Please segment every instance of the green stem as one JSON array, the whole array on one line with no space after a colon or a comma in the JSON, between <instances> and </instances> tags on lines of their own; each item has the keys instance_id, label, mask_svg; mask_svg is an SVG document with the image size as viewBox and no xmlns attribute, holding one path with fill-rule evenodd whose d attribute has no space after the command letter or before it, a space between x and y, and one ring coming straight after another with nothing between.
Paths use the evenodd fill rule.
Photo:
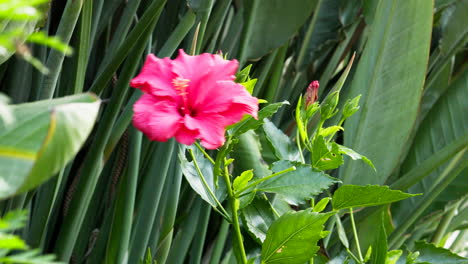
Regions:
<instances>
[{"instance_id":1,"label":"green stem","mask_svg":"<svg viewBox=\"0 0 468 264\"><path fill-rule=\"evenodd\" d=\"M303 163L305 163L305 159L303 154L303 150L300 142L301 141L300 134L298 129L296 129L296 142L299 152L302 164Z\"/></svg>"},{"instance_id":2,"label":"green stem","mask_svg":"<svg viewBox=\"0 0 468 264\"><path fill-rule=\"evenodd\" d=\"M225 171L221 174L223 175L228 193L228 197L231 209L232 215L232 222L234 229L236 239L235 240L237 245L236 245L240 255L241 259L241 264L245 264L247 263L247 259L244 246L243 243L243 238L241 233L237 209L238 209L238 200L237 200L233 190L231 184L230 176L227 167L225 167Z\"/></svg>"},{"instance_id":3,"label":"green stem","mask_svg":"<svg viewBox=\"0 0 468 264\"><path fill-rule=\"evenodd\" d=\"M201 179L204 186L208 191L208 192L217 205L221 211L220 213L227 219L230 219L228 214L211 189L208 184L203 174L200 169L197 161L194 154L192 149L188 149L189 152L193 160L195 168ZM217 208L213 208L216 210L219 212Z\"/></svg>"},{"instance_id":4,"label":"green stem","mask_svg":"<svg viewBox=\"0 0 468 264\"><path fill-rule=\"evenodd\" d=\"M449 210L442 218L431 240L431 243L433 243L436 245L440 244L439 243L445 235L453 218L456 214L457 210L458 210L461 203L464 199L460 199L459 201L455 202L455 204L452 209Z\"/></svg>"},{"instance_id":5,"label":"green stem","mask_svg":"<svg viewBox=\"0 0 468 264\"><path fill-rule=\"evenodd\" d=\"M195 145L204 155L214 166L215 162L207 152L206 152L204 148L202 148L198 142L193 143L195 144Z\"/></svg>"},{"instance_id":6,"label":"green stem","mask_svg":"<svg viewBox=\"0 0 468 264\"><path fill-rule=\"evenodd\" d=\"M359 260L360 263L363 263L363 259L364 260L362 255L359 241L356 227L353 214L353 209L351 208L349 208L350 214L350 218L353 231L354 236L356 241L356 247L358 252Z\"/></svg>"},{"instance_id":7,"label":"green stem","mask_svg":"<svg viewBox=\"0 0 468 264\"><path fill-rule=\"evenodd\" d=\"M236 196L240 194L244 191L265 181L280 175L291 171L295 171L297 167L293 166L292 167L270 175L266 177L260 179L248 185L235 193Z\"/></svg>"}]
</instances>

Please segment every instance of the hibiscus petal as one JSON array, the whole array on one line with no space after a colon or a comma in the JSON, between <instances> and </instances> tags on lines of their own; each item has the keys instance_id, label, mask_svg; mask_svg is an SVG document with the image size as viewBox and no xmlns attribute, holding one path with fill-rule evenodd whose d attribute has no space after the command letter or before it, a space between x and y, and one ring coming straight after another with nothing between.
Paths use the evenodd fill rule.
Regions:
<instances>
[{"instance_id":1,"label":"hibiscus petal","mask_svg":"<svg viewBox=\"0 0 468 264\"><path fill-rule=\"evenodd\" d=\"M181 49L177 58L173 62L172 68L174 73L179 76L188 79L192 82L197 83L199 79L208 74L214 76L218 80L234 80L238 65L237 60L225 60L220 55L205 53L195 56L188 55Z\"/></svg>"},{"instance_id":2,"label":"hibiscus petal","mask_svg":"<svg viewBox=\"0 0 468 264\"><path fill-rule=\"evenodd\" d=\"M141 71L138 76L131 80L130 85L135 88L138 88L142 90L147 93L150 93L156 96L165 97L163 96L174 97L178 95L173 87L172 81L176 77L172 70L172 65L173 61L169 58L160 59L156 57L152 54L149 54Z\"/></svg>"},{"instance_id":3,"label":"hibiscus petal","mask_svg":"<svg viewBox=\"0 0 468 264\"><path fill-rule=\"evenodd\" d=\"M169 100L161 100L149 94L143 94L141 98L134 104L133 108L134 112L133 121L134 126L145 134L150 140L163 142L174 136L180 128L183 119L178 112L176 103Z\"/></svg>"},{"instance_id":4,"label":"hibiscus petal","mask_svg":"<svg viewBox=\"0 0 468 264\"><path fill-rule=\"evenodd\" d=\"M194 108L195 112L212 113L218 113L227 111L230 112L238 112L242 109L242 113L239 113L241 117L245 114L249 114L256 117L258 109L258 99L250 95L243 85L230 81L219 81L214 84L208 84L204 87L211 86L215 86L209 94L204 92L195 99L196 100L193 104L192 108ZM236 106L232 104L239 104L242 106Z\"/></svg>"},{"instance_id":5,"label":"hibiscus petal","mask_svg":"<svg viewBox=\"0 0 468 264\"><path fill-rule=\"evenodd\" d=\"M204 114L193 117L185 115L184 119L184 123L187 128L193 130L198 130L199 132L198 138L200 138L202 146L203 146L207 149L215 149L220 147L224 144L225 140L224 133L225 135L225 126L223 126L223 116L216 114Z\"/></svg>"},{"instance_id":6,"label":"hibiscus petal","mask_svg":"<svg viewBox=\"0 0 468 264\"><path fill-rule=\"evenodd\" d=\"M188 129L185 125L182 125L181 127L175 135L177 141L182 144L189 145L193 144L198 137L199 137L199 133L198 130L192 130Z\"/></svg>"}]
</instances>

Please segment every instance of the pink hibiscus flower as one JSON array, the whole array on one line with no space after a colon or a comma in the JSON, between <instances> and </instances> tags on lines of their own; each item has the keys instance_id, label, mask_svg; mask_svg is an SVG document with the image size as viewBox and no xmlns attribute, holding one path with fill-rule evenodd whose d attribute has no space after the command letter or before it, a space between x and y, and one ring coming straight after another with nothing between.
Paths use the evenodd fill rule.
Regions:
<instances>
[{"instance_id":1,"label":"pink hibiscus flower","mask_svg":"<svg viewBox=\"0 0 468 264\"><path fill-rule=\"evenodd\" d=\"M134 105L133 125L152 140L163 142L174 136L179 143L188 145L193 144L196 139L200 139L203 146L208 149L215 149L223 145L225 141L225 128L241 120L245 113L257 118L258 106L258 99L250 95L242 85L234 82L238 64L236 60L224 60L221 56L206 53L196 56L189 56L181 49L177 58L173 60L166 58L160 59L151 54L147 58L140 74L131 81L130 86L140 89L145 93Z\"/></svg>"}]
</instances>

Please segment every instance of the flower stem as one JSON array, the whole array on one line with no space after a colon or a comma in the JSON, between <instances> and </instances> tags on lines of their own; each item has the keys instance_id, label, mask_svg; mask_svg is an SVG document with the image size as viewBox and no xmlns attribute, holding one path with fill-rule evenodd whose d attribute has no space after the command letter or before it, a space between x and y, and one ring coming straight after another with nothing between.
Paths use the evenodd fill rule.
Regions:
<instances>
[{"instance_id":1,"label":"flower stem","mask_svg":"<svg viewBox=\"0 0 468 264\"><path fill-rule=\"evenodd\" d=\"M243 243L243 239L240 228L238 213L237 214L238 208L238 204L231 184L230 177L227 166L225 166L224 169L224 173L222 173L223 176L225 181L228 193L228 197L232 212L232 223L233 225L236 238L237 245L241 259L241 264L245 264L247 263L247 259L244 246Z\"/></svg>"},{"instance_id":2,"label":"flower stem","mask_svg":"<svg viewBox=\"0 0 468 264\"><path fill-rule=\"evenodd\" d=\"M208 154L205 150L206 149L202 148L198 142L196 142L194 143L197 148L204 154L205 158L207 158L214 166L215 162Z\"/></svg>"},{"instance_id":3,"label":"flower stem","mask_svg":"<svg viewBox=\"0 0 468 264\"><path fill-rule=\"evenodd\" d=\"M192 150L193 149L188 149L194 163L195 168L201 179L204 186L208 191L210 195L215 202L216 204L219 208L219 211L216 207L212 207L215 208L213 209L219 212L223 217L229 221L230 221L229 215L228 214L211 189L208 184L199 167L198 163Z\"/></svg>"},{"instance_id":4,"label":"flower stem","mask_svg":"<svg viewBox=\"0 0 468 264\"><path fill-rule=\"evenodd\" d=\"M364 260L363 259L360 247L360 245L359 241L356 227L353 214L353 209L351 208L349 208L350 214L350 218L352 226L353 232L356 242L356 246L358 253L360 263L363 263Z\"/></svg>"},{"instance_id":5,"label":"flower stem","mask_svg":"<svg viewBox=\"0 0 468 264\"><path fill-rule=\"evenodd\" d=\"M266 177L260 179L248 185L235 193L237 195L241 194L244 191L248 189L261 183L262 182L270 179L285 173L296 170L296 168L297 167L293 166L289 168L273 174Z\"/></svg>"}]
</instances>

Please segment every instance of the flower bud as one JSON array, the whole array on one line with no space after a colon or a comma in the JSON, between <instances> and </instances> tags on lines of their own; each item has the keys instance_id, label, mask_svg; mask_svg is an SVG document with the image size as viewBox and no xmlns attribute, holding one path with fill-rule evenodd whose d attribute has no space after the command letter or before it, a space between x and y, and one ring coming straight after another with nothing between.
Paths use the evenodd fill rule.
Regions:
<instances>
[{"instance_id":1,"label":"flower bud","mask_svg":"<svg viewBox=\"0 0 468 264\"><path fill-rule=\"evenodd\" d=\"M358 106L361 95L359 95L352 99L348 99L345 104L343 110L343 119L346 119L351 116L359 110L360 106L359 105Z\"/></svg>"},{"instance_id":2,"label":"flower bud","mask_svg":"<svg viewBox=\"0 0 468 264\"><path fill-rule=\"evenodd\" d=\"M308 87L305 95L306 101L306 109L311 105L317 101L318 97L319 82L316 80L310 83Z\"/></svg>"},{"instance_id":3,"label":"flower bud","mask_svg":"<svg viewBox=\"0 0 468 264\"><path fill-rule=\"evenodd\" d=\"M320 111L321 115L321 120L323 121L328 119L334 116L337 112L335 110L339 100L339 91L334 91L325 98L321 105Z\"/></svg>"}]
</instances>

